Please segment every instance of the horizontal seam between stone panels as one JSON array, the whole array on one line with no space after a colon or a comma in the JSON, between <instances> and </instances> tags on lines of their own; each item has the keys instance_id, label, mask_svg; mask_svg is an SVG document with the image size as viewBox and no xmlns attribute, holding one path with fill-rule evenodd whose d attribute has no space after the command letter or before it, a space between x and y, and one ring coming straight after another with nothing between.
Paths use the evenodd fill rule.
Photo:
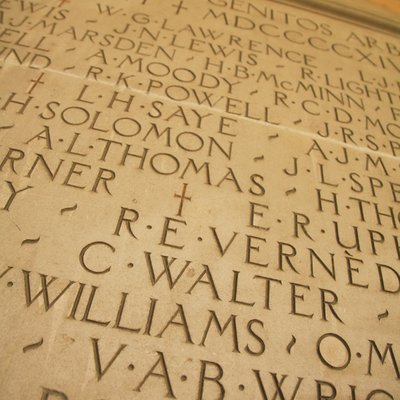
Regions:
<instances>
[{"instance_id":1,"label":"horizontal seam between stone panels","mask_svg":"<svg viewBox=\"0 0 400 400\"><path fill-rule=\"evenodd\" d=\"M278 125L245 117L240 115L232 115L218 108L214 108L186 101L175 102L167 97L157 94L148 94L144 91L136 88L125 88L119 89L114 85L106 81L96 80L91 82L113 88L114 90L118 90L121 92L128 92L137 93L152 98L161 99L170 104L180 104L194 108L216 112L223 115L229 115L233 118L276 130L286 134L296 134L328 143L356 151L397 161L400 161L400 156L397 157L387 153L379 151L374 151L365 147L360 147L352 144L340 142L334 139L324 137L308 131L284 125ZM83 77L55 69L47 68L39 70L42 71L48 72L82 81L87 81ZM30 69L30 68L6 61L3 65L3 70L8 65L23 69Z\"/></svg>"}]
</instances>

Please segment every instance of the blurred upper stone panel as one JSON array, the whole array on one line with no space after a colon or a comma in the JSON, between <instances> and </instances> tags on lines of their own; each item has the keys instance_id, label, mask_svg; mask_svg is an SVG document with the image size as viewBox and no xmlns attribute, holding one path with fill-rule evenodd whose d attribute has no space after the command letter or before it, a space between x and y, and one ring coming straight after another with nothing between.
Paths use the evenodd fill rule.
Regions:
<instances>
[{"instance_id":1,"label":"blurred upper stone panel","mask_svg":"<svg viewBox=\"0 0 400 400\"><path fill-rule=\"evenodd\" d=\"M282 0L280 2L298 6L309 7L324 13L330 14L334 14L344 19L355 21L363 25L395 33L400 33L400 1L396 0L335 0L331 1L323 0Z\"/></svg>"}]
</instances>

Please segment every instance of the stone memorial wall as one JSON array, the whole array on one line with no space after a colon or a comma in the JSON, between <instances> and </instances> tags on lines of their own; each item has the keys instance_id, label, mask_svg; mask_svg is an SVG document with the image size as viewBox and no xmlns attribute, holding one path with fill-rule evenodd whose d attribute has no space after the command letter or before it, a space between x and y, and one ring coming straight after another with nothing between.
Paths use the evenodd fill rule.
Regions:
<instances>
[{"instance_id":1,"label":"stone memorial wall","mask_svg":"<svg viewBox=\"0 0 400 400\"><path fill-rule=\"evenodd\" d=\"M275 1L235 0L92 0L31 1L1 0L0 5L0 224L1 228L0 301L0 398L10 400L250 399L259 400L400 400L400 73L400 40L396 34Z\"/></svg>"}]
</instances>

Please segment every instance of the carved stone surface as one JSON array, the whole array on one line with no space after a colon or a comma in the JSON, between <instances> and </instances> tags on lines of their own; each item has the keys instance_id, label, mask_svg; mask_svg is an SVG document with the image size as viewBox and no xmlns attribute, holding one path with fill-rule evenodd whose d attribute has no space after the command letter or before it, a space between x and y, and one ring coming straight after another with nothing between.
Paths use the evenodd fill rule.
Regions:
<instances>
[{"instance_id":1,"label":"carved stone surface","mask_svg":"<svg viewBox=\"0 0 400 400\"><path fill-rule=\"evenodd\" d=\"M0 1L1 116L0 125L0 305L0 399L67 400L192 399L394 400L400 398L399 296L400 292L400 42L394 33L275 1L213 0L18 1Z\"/></svg>"}]
</instances>

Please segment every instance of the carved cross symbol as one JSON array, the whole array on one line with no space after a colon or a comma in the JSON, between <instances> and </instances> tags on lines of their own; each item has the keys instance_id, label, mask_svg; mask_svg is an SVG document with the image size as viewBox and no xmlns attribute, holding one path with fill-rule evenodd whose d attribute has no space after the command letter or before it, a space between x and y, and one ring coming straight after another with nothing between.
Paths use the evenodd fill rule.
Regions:
<instances>
[{"instance_id":1,"label":"carved cross symbol","mask_svg":"<svg viewBox=\"0 0 400 400\"><path fill-rule=\"evenodd\" d=\"M191 201L191 197L186 197L186 191L188 184L186 183L183 184L183 189L181 194L174 194L174 197L179 198L181 199L178 211L177 216L182 216L182 212L185 199L186 200Z\"/></svg>"},{"instance_id":2,"label":"carved cross symbol","mask_svg":"<svg viewBox=\"0 0 400 400\"><path fill-rule=\"evenodd\" d=\"M32 83L29 89L28 94L31 94L32 92L38 84L43 84L46 82L42 81L41 80L41 79L44 75L44 73L40 73L42 74L35 80L31 80Z\"/></svg>"},{"instance_id":3,"label":"carved cross symbol","mask_svg":"<svg viewBox=\"0 0 400 400\"><path fill-rule=\"evenodd\" d=\"M185 3L181 0L179 3L179 4L172 5L172 7L176 8L176 15L178 15L179 14L181 10L187 10L188 8L183 6L183 3Z\"/></svg>"}]
</instances>

